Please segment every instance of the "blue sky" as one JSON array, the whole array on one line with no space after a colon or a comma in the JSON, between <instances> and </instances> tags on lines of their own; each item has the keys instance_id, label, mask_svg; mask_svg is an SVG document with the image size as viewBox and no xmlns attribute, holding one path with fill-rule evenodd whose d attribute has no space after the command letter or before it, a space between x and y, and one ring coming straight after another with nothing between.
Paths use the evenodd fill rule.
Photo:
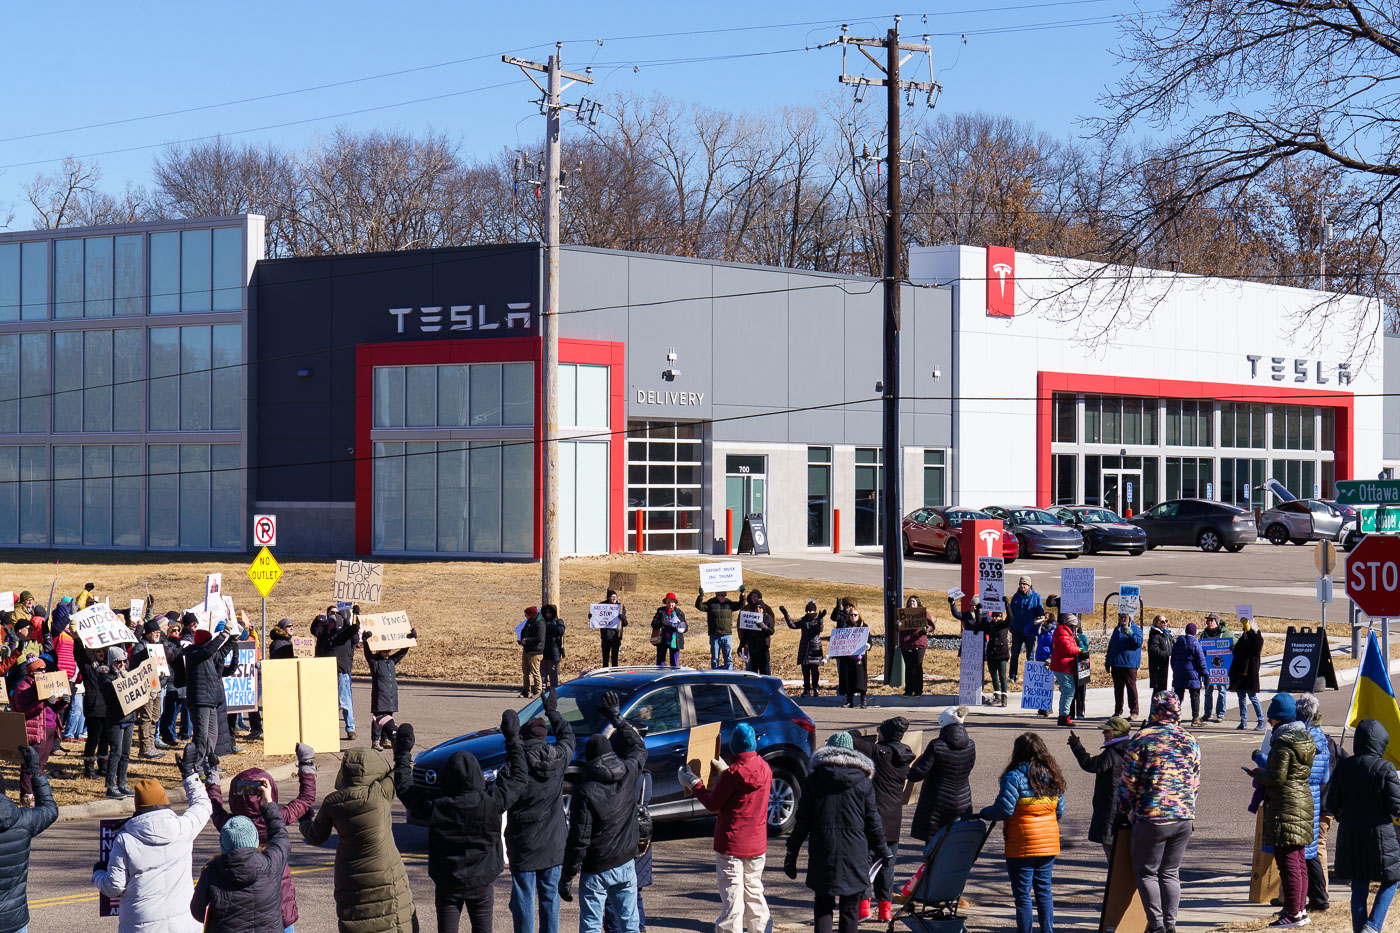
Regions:
<instances>
[{"instance_id":1,"label":"blue sky","mask_svg":"<svg viewBox=\"0 0 1400 933\"><path fill-rule=\"evenodd\" d=\"M12 230L31 226L21 187L37 172L51 172L67 154L89 155L102 166L104 188L147 182L152 158L166 143L217 134L300 147L337 125L443 131L461 140L465 154L486 155L540 136L542 121L530 99L535 92L518 70L498 61L502 51L541 60L563 39L566 69L594 63L598 96L620 91L655 93L737 110L820 104L839 89L840 49L799 51L837 36L840 22L850 22L852 34L883 35L897 7L847 2L582 3L310 2L215 4L136 2L109 4L83 0L76 4L11 4L5 12L9 57L0 133L0 218L13 207ZM905 11L901 32L910 41L930 32L943 112L991 111L1021 118L1058 137L1079 133L1075 117L1098 112L1097 97L1115 78L1118 31L1108 18L1134 9L1123 0L948 0L941 11ZM677 64L648 64L673 59L739 54L747 57ZM269 99L216 107L206 105L268 95ZM917 58L905 67L928 70Z\"/></svg>"}]
</instances>

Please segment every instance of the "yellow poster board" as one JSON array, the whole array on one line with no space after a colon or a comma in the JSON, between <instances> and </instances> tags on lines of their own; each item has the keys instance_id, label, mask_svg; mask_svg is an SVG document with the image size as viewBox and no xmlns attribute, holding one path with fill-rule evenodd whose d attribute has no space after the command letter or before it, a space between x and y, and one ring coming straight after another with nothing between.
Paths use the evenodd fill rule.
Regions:
<instances>
[{"instance_id":1,"label":"yellow poster board","mask_svg":"<svg viewBox=\"0 0 1400 933\"><path fill-rule=\"evenodd\" d=\"M304 742L320 752L340 750L340 725L336 660L332 657L270 660L262 662L263 710L279 710L285 713L264 716L264 754L269 755L291 755L298 742Z\"/></svg>"}]
</instances>

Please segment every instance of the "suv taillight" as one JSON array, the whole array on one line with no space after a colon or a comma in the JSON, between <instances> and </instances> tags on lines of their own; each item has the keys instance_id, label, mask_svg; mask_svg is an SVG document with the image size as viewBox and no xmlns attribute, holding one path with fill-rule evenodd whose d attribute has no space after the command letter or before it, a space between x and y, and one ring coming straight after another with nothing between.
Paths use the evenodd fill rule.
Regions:
<instances>
[{"instance_id":1,"label":"suv taillight","mask_svg":"<svg viewBox=\"0 0 1400 933\"><path fill-rule=\"evenodd\" d=\"M793 718L791 721L796 725L811 733L816 733L814 722L809 718L804 716L799 718Z\"/></svg>"}]
</instances>

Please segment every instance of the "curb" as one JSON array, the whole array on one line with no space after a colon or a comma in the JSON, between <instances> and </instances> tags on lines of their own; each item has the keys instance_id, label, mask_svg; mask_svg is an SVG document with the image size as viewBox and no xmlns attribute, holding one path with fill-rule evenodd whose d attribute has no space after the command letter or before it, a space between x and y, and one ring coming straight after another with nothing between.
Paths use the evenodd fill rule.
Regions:
<instances>
[{"instance_id":1,"label":"curb","mask_svg":"<svg viewBox=\"0 0 1400 933\"><path fill-rule=\"evenodd\" d=\"M133 815L134 805L132 798L117 800L105 798L84 803L60 806L58 821L65 821L96 818L118 818ZM273 781L280 782L289 778L297 772L297 766L294 762L267 769ZM187 802L182 783L166 789L171 803L183 803ZM221 788L227 798L232 776L221 781Z\"/></svg>"},{"instance_id":2,"label":"curb","mask_svg":"<svg viewBox=\"0 0 1400 933\"><path fill-rule=\"evenodd\" d=\"M499 683L471 682L452 681L418 677L397 677L397 683L401 685L436 687L447 687L457 689L490 690L509 692L519 692L519 685ZM352 674L352 681L359 683L370 683L371 677L366 674Z\"/></svg>"}]
</instances>

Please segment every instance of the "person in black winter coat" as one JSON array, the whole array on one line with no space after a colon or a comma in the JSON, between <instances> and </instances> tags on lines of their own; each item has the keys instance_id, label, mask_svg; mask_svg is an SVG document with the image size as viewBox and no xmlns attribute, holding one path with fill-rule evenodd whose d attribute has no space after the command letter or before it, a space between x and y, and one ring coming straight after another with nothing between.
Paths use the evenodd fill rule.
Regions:
<instances>
[{"instance_id":1,"label":"person in black winter coat","mask_svg":"<svg viewBox=\"0 0 1400 933\"><path fill-rule=\"evenodd\" d=\"M263 779L261 814L268 833L265 850L259 851L257 828L247 816L235 816L226 821L220 832L221 855L211 861L202 869L190 903L190 911L194 919L205 924L205 929L222 933L278 933L285 929L282 914L282 876L290 854L289 840L280 806L273 802L270 783Z\"/></svg>"},{"instance_id":2,"label":"person in black winter coat","mask_svg":"<svg viewBox=\"0 0 1400 933\"><path fill-rule=\"evenodd\" d=\"M0 796L0 933L13 933L28 927L27 880L32 838L40 834L56 820L58 813L47 778L41 771L37 750L30 745L20 750L21 765L31 776L35 802L33 807L20 808L7 796Z\"/></svg>"},{"instance_id":3,"label":"person in black winter coat","mask_svg":"<svg viewBox=\"0 0 1400 933\"><path fill-rule=\"evenodd\" d=\"M1167 690L1171 656L1174 638L1168 626L1166 617L1159 614L1153 620L1148 637L1148 666L1151 693L1154 697L1157 693Z\"/></svg>"},{"instance_id":4,"label":"person in black winter coat","mask_svg":"<svg viewBox=\"0 0 1400 933\"><path fill-rule=\"evenodd\" d=\"M1384 930L1386 910L1400 883L1400 847L1392 821L1400 818L1400 779L1394 766L1384 757L1390 738L1384 726L1376 720L1366 718L1358 724L1353 743L1353 754L1338 764L1327 789L1324 810L1335 815L1339 828L1333 844L1336 877L1351 884L1353 930L1367 929ZM1380 888L1374 907L1368 915L1366 907L1371 882L1379 882Z\"/></svg>"},{"instance_id":5,"label":"person in black winter coat","mask_svg":"<svg viewBox=\"0 0 1400 933\"><path fill-rule=\"evenodd\" d=\"M602 667L617 666L619 662L619 652L622 640L622 630L626 628L628 624L625 606L621 604L619 595L615 590L607 589L604 603L618 605L618 625L614 628L605 628L599 629L602 658Z\"/></svg>"},{"instance_id":6,"label":"person in black winter coat","mask_svg":"<svg viewBox=\"0 0 1400 933\"><path fill-rule=\"evenodd\" d=\"M294 621L288 618L281 618L268 633L268 659L273 660L293 659L296 657L294 645L292 640L295 627Z\"/></svg>"},{"instance_id":7,"label":"person in black winter coat","mask_svg":"<svg viewBox=\"0 0 1400 933\"><path fill-rule=\"evenodd\" d=\"M1242 620L1243 631L1234 643L1231 661L1228 671L1228 689L1237 696L1240 719L1237 729L1244 729L1247 725L1247 703L1253 706L1257 732L1265 729L1263 712L1258 695L1260 688L1260 669L1263 644L1263 636L1251 619Z\"/></svg>"},{"instance_id":8,"label":"person in black winter coat","mask_svg":"<svg viewBox=\"0 0 1400 933\"><path fill-rule=\"evenodd\" d=\"M884 860L874 882L874 895L879 904L879 920L891 920L895 864L903 821L903 792L910 768L915 759L914 751L901 741L910 725L906 718L897 716L883 721L878 728L878 741L862 737L854 738L854 749L872 760L874 767L873 782L885 840L892 854Z\"/></svg>"},{"instance_id":9,"label":"person in black winter coat","mask_svg":"<svg viewBox=\"0 0 1400 933\"><path fill-rule=\"evenodd\" d=\"M547 603L541 609L540 613L545 625L545 634L541 667L541 682L543 688L557 688L559 679L558 673L560 663L567 655L563 644L566 626L563 620L559 618L557 606Z\"/></svg>"},{"instance_id":10,"label":"person in black winter coat","mask_svg":"<svg viewBox=\"0 0 1400 933\"><path fill-rule=\"evenodd\" d=\"M415 738L412 724L402 724L396 737L394 777L397 794L411 815L429 825L428 872L434 883L439 933L456 933L464 907L475 932L491 930L494 906L493 883L505 867L500 827L502 818L525 786L525 760L518 717L513 709L503 711L500 729L505 742L507 765L489 785L484 778L477 758L465 750L454 752L440 778L443 796L432 798L413 785L411 754Z\"/></svg>"},{"instance_id":11,"label":"person in black winter coat","mask_svg":"<svg viewBox=\"0 0 1400 933\"><path fill-rule=\"evenodd\" d=\"M559 887L568 829L562 804L565 772L574 755L577 742L572 729L557 710L557 696L552 688L543 695L544 719L536 717L522 726L524 781L518 796L509 809L505 831L505 843L513 880L510 904L511 916L520 918L520 928L534 930L537 907L542 929L556 929L558 925Z\"/></svg>"},{"instance_id":12,"label":"person in black winter coat","mask_svg":"<svg viewBox=\"0 0 1400 933\"><path fill-rule=\"evenodd\" d=\"M791 880L798 878L798 858L804 842L809 844L806 886L814 892L814 933L832 933L832 912L839 907L839 933L855 933L859 928L859 906L867 888L871 855L881 859L890 857L872 781L875 768L870 759L855 751L849 733L839 732L830 736L826 745L811 756L811 766L798 807L794 828L787 842L784 871Z\"/></svg>"},{"instance_id":13,"label":"person in black winter coat","mask_svg":"<svg viewBox=\"0 0 1400 933\"><path fill-rule=\"evenodd\" d=\"M226 670L237 664L237 632L227 630L214 636L206 630L196 631L194 643L183 655L187 682L187 701L193 725L193 743L196 749L201 777L207 776L210 767L209 756L217 754L220 722L219 709L225 702L222 678Z\"/></svg>"},{"instance_id":14,"label":"person in black winter coat","mask_svg":"<svg viewBox=\"0 0 1400 933\"><path fill-rule=\"evenodd\" d=\"M101 691L104 705L108 713L104 720L107 735L108 755L105 773L107 798L118 799L135 796L126 783L129 766L133 731L137 710L133 709L129 714L123 715L114 684L115 680L127 673L127 654L125 649L117 644L106 648L106 664L96 667L97 679L96 688Z\"/></svg>"},{"instance_id":15,"label":"person in black winter coat","mask_svg":"<svg viewBox=\"0 0 1400 933\"><path fill-rule=\"evenodd\" d=\"M564 900L573 900L572 880L579 877L580 911L580 933L599 933L606 901L616 904L623 929L636 930L636 870L634 861L638 853L639 830L637 812L641 774L646 765L647 753L644 741L632 725L621 717L618 696L610 691L603 696L599 711L617 732L625 754L619 757L605 734L591 735L585 744L585 762L570 801L568 835L559 892Z\"/></svg>"},{"instance_id":16,"label":"person in black winter coat","mask_svg":"<svg viewBox=\"0 0 1400 933\"><path fill-rule=\"evenodd\" d=\"M1069 733L1068 744L1082 770L1095 775L1091 821L1088 835L1089 841L1101 843L1110 864L1112 863L1117 806L1117 793L1131 729L1130 722L1116 715L1104 722L1102 729L1103 737L1102 750L1096 755L1090 755L1074 732Z\"/></svg>"},{"instance_id":17,"label":"person in black winter coat","mask_svg":"<svg viewBox=\"0 0 1400 933\"><path fill-rule=\"evenodd\" d=\"M105 649L97 649L104 655L103 663L99 661L80 641L75 641L74 655L80 680L84 686L83 699L83 710L87 732L83 752L83 777L88 779L105 774L108 751L106 724L106 704L100 682L99 663L105 664Z\"/></svg>"},{"instance_id":18,"label":"person in black winter coat","mask_svg":"<svg viewBox=\"0 0 1400 933\"><path fill-rule=\"evenodd\" d=\"M922 783L911 827L911 836L924 842L929 841L940 828L973 811L970 778L976 759L976 747L963 726L968 707L960 707L944 709L939 717L940 731L938 737L926 746L910 770L908 780Z\"/></svg>"},{"instance_id":19,"label":"person in black winter coat","mask_svg":"<svg viewBox=\"0 0 1400 933\"><path fill-rule=\"evenodd\" d=\"M821 635L824 629L826 610L818 611L815 600L807 600L804 615L795 621L790 616L785 607L780 606L779 610L788 628L801 630L796 660L803 674L803 690L802 697L818 696L820 684L819 679L823 656L821 646Z\"/></svg>"},{"instance_id":20,"label":"person in black winter coat","mask_svg":"<svg viewBox=\"0 0 1400 933\"><path fill-rule=\"evenodd\" d=\"M410 649L405 647L395 652L373 651L367 639L363 645L364 656L370 672L371 684L371 747L392 748L395 728L393 714L397 712L398 700L396 669ZM416 629L410 629L409 636L416 639Z\"/></svg>"},{"instance_id":21,"label":"person in black winter coat","mask_svg":"<svg viewBox=\"0 0 1400 933\"><path fill-rule=\"evenodd\" d=\"M974 629L984 635L984 658L992 687L992 705L1004 707L1007 705L1008 682L1008 668L1011 650L1010 619L1000 612L993 612L980 617Z\"/></svg>"},{"instance_id":22,"label":"person in black winter coat","mask_svg":"<svg viewBox=\"0 0 1400 933\"><path fill-rule=\"evenodd\" d=\"M338 703L345 720L346 738L353 741L357 736L353 713L353 699L351 689L351 674L355 650L361 640L358 606L352 608L354 622L331 607L324 616L318 616L310 628L310 634L316 638L315 657L334 656L337 663Z\"/></svg>"},{"instance_id":23,"label":"person in black winter coat","mask_svg":"<svg viewBox=\"0 0 1400 933\"><path fill-rule=\"evenodd\" d=\"M748 629L740 628L740 650L747 655L746 669L766 676L771 674L770 651L771 638L775 631L775 622L773 610L764 602L760 591L754 590L748 593L741 611L758 613L761 617L759 629Z\"/></svg>"},{"instance_id":24,"label":"person in black winter coat","mask_svg":"<svg viewBox=\"0 0 1400 933\"><path fill-rule=\"evenodd\" d=\"M839 656L838 661L839 691L847 696L845 706L849 708L854 707L856 694L860 697L859 708L865 708L868 685L867 670L869 646L868 640L866 646L858 655L848 656ZM869 628L862 618L856 600L851 597L843 597L837 604L832 615L836 628L861 627Z\"/></svg>"}]
</instances>

